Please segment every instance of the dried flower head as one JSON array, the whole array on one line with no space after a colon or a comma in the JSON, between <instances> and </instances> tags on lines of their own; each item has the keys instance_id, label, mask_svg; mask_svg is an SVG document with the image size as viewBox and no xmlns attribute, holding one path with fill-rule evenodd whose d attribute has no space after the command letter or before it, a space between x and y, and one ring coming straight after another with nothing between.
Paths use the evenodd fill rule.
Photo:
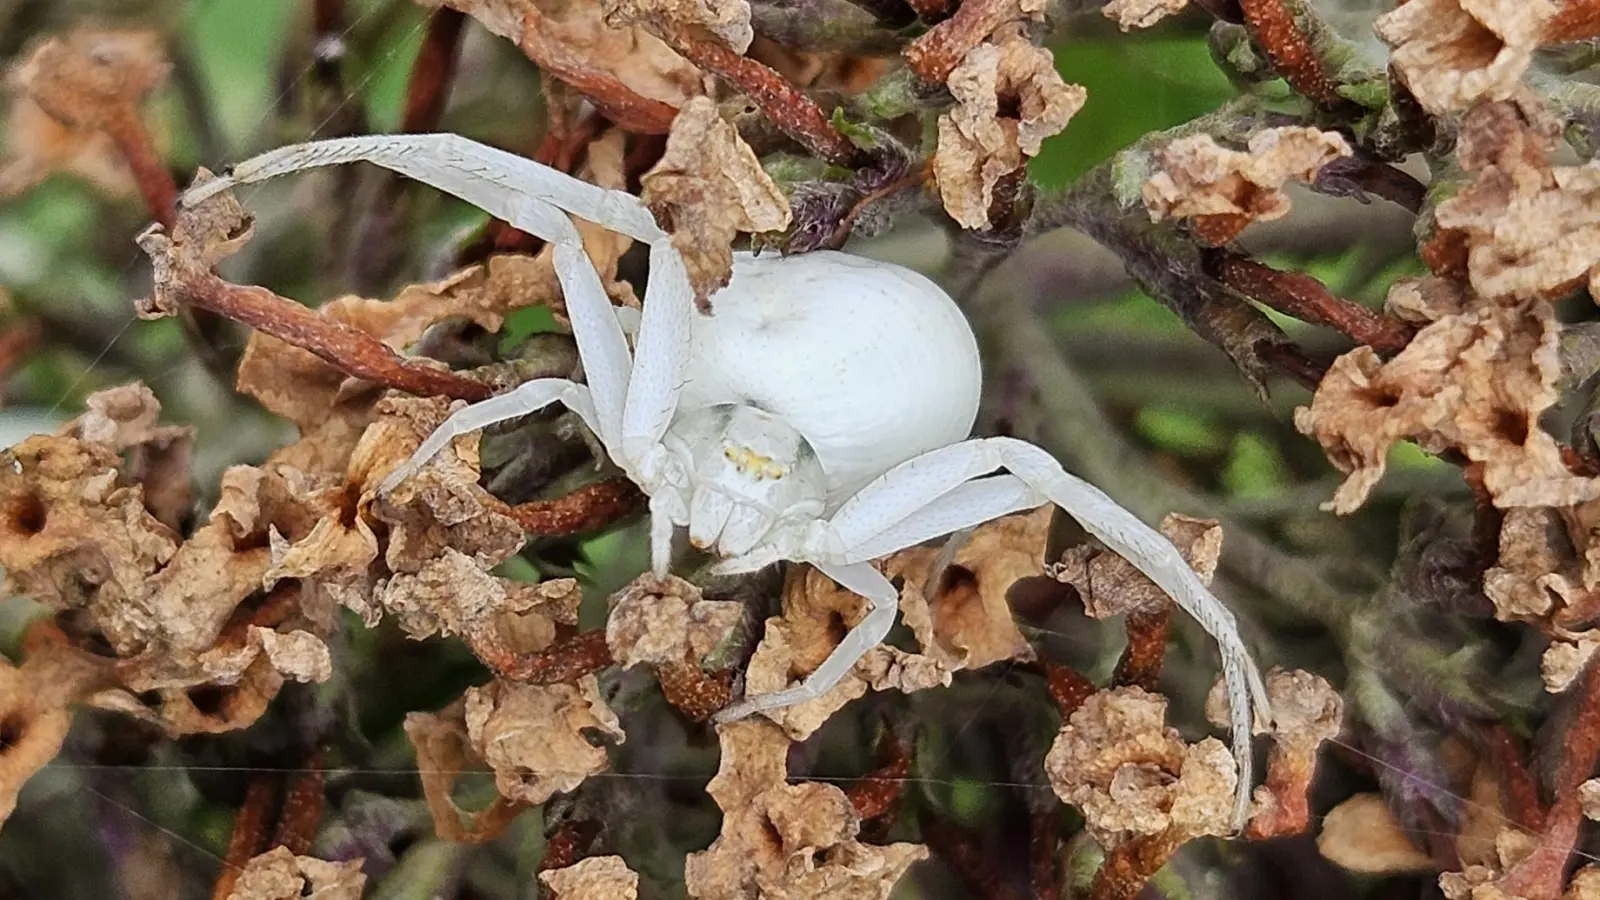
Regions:
<instances>
[{"instance_id":1,"label":"dried flower head","mask_svg":"<svg viewBox=\"0 0 1600 900\"><path fill-rule=\"evenodd\" d=\"M1537 300L1509 306L1457 294L1455 310L1439 309L1440 318L1423 328L1403 351L1385 362L1369 347L1359 347L1336 360L1319 386L1310 406L1296 410L1296 428L1320 441L1334 466L1349 475L1328 507L1343 515L1358 508L1385 470L1387 450L1397 441L1409 437L1431 453L1453 448L1484 467L1483 481L1498 507L1565 506L1600 497L1600 482L1570 473L1554 438L1541 428L1538 417L1558 399L1554 386L1560 374L1557 343L1558 328L1549 304Z\"/></svg>"},{"instance_id":2,"label":"dried flower head","mask_svg":"<svg viewBox=\"0 0 1600 900\"><path fill-rule=\"evenodd\" d=\"M1466 109L1479 100L1505 100L1520 87L1522 77L1558 8L1551 0L1412 0L1379 17L1373 24L1377 35L1394 49L1390 58L1419 102L1432 114L1443 115Z\"/></svg>"},{"instance_id":3,"label":"dried flower head","mask_svg":"<svg viewBox=\"0 0 1600 900\"><path fill-rule=\"evenodd\" d=\"M1287 182L1311 183L1321 168L1336 159L1349 157L1353 151L1342 135L1309 127L1296 126L1264 129L1250 136L1245 152L1220 146L1211 135L1201 134L1176 139L1153 153L1154 171L1141 188L1141 196L1153 222L1174 218L1187 219L1196 236L1208 244L1220 246L1235 238L1250 222L1275 220L1289 213L1290 201L1283 189Z\"/></svg>"},{"instance_id":4,"label":"dried flower head","mask_svg":"<svg viewBox=\"0 0 1600 900\"><path fill-rule=\"evenodd\" d=\"M297 856L287 848L278 846L251 859L240 874L227 900L294 900L305 897L321 900L360 900L367 878L362 872L362 860L328 862L308 856Z\"/></svg>"},{"instance_id":5,"label":"dried flower head","mask_svg":"<svg viewBox=\"0 0 1600 900\"><path fill-rule=\"evenodd\" d=\"M1021 171L1028 159L1038 154L1045 139L1059 133L1088 99L1083 87L1065 84L1055 69L1052 52L1029 42L1021 26L1003 28L989 41L972 48L949 75L947 84L958 105L938 118L938 147L932 167L946 211L965 228L988 229L997 185Z\"/></svg>"},{"instance_id":6,"label":"dried flower head","mask_svg":"<svg viewBox=\"0 0 1600 900\"><path fill-rule=\"evenodd\" d=\"M1134 686L1097 692L1088 698L1065 722L1045 760L1045 771L1057 796L1082 810L1088 830L1102 846L1111 849L1134 837L1165 835L1174 845L1202 835L1224 835L1231 829L1237 770L1226 746L1212 737L1193 745L1185 744L1174 729L1165 726L1166 698Z\"/></svg>"},{"instance_id":7,"label":"dried flower head","mask_svg":"<svg viewBox=\"0 0 1600 900\"><path fill-rule=\"evenodd\" d=\"M723 812L722 830L708 850L689 855L684 868L688 895L697 900L741 900L752 896L788 900L825 896L886 900L909 865L927 856L927 848L906 842L880 846L859 843L860 817L842 790L833 785L818 783L788 784L785 778L789 739L773 724L757 720L718 726L723 757L717 774L706 788Z\"/></svg>"},{"instance_id":8,"label":"dried flower head","mask_svg":"<svg viewBox=\"0 0 1600 900\"><path fill-rule=\"evenodd\" d=\"M1433 214L1440 238L1465 245L1467 271L1474 291L1485 297L1503 300L1538 297L1558 297L1587 282L1600 259L1600 161L1577 166L1553 165L1549 160L1560 137L1560 125L1535 101L1528 103L1485 103L1474 107L1461 124L1457 155L1469 182L1437 206Z\"/></svg>"},{"instance_id":9,"label":"dried flower head","mask_svg":"<svg viewBox=\"0 0 1600 900\"><path fill-rule=\"evenodd\" d=\"M642 197L673 237L673 246L682 254L700 306L709 310L709 294L726 284L731 274L733 240L737 232L755 233L781 230L790 223L790 211L787 199L762 168L753 151L719 113L716 104L706 97L687 102L675 118L662 159L641 177Z\"/></svg>"}]
</instances>

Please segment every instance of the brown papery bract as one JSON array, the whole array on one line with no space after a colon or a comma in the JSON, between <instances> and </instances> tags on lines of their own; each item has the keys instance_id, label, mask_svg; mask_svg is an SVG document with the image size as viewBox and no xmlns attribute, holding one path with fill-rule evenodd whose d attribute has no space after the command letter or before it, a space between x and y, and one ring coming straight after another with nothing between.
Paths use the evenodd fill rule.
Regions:
<instances>
[{"instance_id":1,"label":"brown papery bract","mask_svg":"<svg viewBox=\"0 0 1600 900\"><path fill-rule=\"evenodd\" d=\"M949 74L947 85L958 104L938 119L938 147L932 168L947 213L968 229L989 229L997 184L1020 170L1028 160L1039 153L1044 140L1061 132L1087 99L1087 91L1078 85L1067 85L1056 71L1051 50L1033 45L1020 26L1007 26L996 33L992 41L975 46Z\"/></svg>"},{"instance_id":2,"label":"brown papery bract","mask_svg":"<svg viewBox=\"0 0 1600 900\"><path fill-rule=\"evenodd\" d=\"M1374 31L1393 48L1391 60L1418 101L1432 114L1443 115L1466 109L1479 100L1505 100L1515 92L1559 7L1551 0L1410 0L1375 20Z\"/></svg>"},{"instance_id":3,"label":"brown papery bract","mask_svg":"<svg viewBox=\"0 0 1600 900\"><path fill-rule=\"evenodd\" d=\"M307 856L297 856L288 849L280 846L252 858L239 875L227 900L297 900L302 897L318 900L360 900L366 883L366 876L361 872L362 860L330 862Z\"/></svg>"},{"instance_id":4,"label":"brown papery bract","mask_svg":"<svg viewBox=\"0 0 1600 900\"><path fill-rule=\"evenodd\" d=\"M930 590L926 582L941 551L936 548L910 548L881 563L886 575L903 579L900 598L901 617L921 650L916 654L885 644L872 648L834 688L819 698L765 714L798 740L809 736L840 708L869 689L911 692L949 684L954 672L1011 659L1032 660L1034 652L1014 623L1005 595L1019 579L1044 574L1044 548L1054 507L1046 506L1030 513L1005 517L980 526L951 560L948 575ZM813 568L796 566L787 573L783 594L783 615L767 620L762 638L746 670L746 692L752 694L781 690L820 665L838 642L837 622L852 628L865 615L866 599L846 590Z\"/></svg>"},{"instance_id":5,"label":"brown papery bract","mask_svg":"<svg viewBox=\"0 0 1600 900\"><path fill-rule=\"evenodd\" d=\"M558 900L637 900L640 876L629 868L620 856L588 857L566 867L542 871L538 875L539 881L552 891Z\"/></svg>"},{"instance_id":6,"label":"brown papery bract","mask_svg":"<svg viewBox=\"0 0 1600 900\"><path fill-rule=\"evenodd\" d=\"M662 159L641 177L641 197L672 236L672 245L682 256L700 308L709 311L711 293L725 285L731 276L733 240L736 234L780 231L791 222L788 200L762 168L759 160L730 123L721 118L715 103L706 97L687 102L674 121Z\"/></svg>"},{"instance_id":7,"label":"brown papery bract","mask_svg":"<svg viewBox=\"0 0 1600 900\"><path fill-rule=\"evenodd\" d=\"M1048 569L1052 578L1074 586L1082 600L1086 613L1093 618L1159 611L1171 603L1170 596L1121 556L1094 545L1086 544L1070 549ZM1184 559L1206 584L1210 583L1219 562L1223 535L1220 525L1214 520L1203 520L1170 513L1162 522L1159 529L1177 548Z\"/></svg>"},{"instance_id":8,"label":"brown papery bract","mask_svg":"<svg viewBox=\"0 0 1600 900\"><path fill-rule=\"evenodd\" d=\"M445 5L471 16L490 31L517 44L540 68L584 94L612 119L627 128L645 133L666 133L675 112L692 98L706 94L704 74L642 26L610 23L601 3L567 0L428 0L428 5Z\"/></svg>"},{"instance_id":9,"label":"brown papery bract","mask_svg":"<svg viewBox=\"0 0 1600 900\"><path fill-rule=\"evenodd\" d=\"M1288 214L1291 203L1282 188L1291 181L1310 183L1322 167L1353 152L1341 134L1305 127L1267 128L1251 136L1246 151L1233 150L1220 145L1208 134L1179 138L1154 152L1155 170L1140 190L1151 220L1186 219L1200 241L1216 247L1228 243L1252 222L1276 220Z\"/></svg>"},{"instance_id":10,"label":"brown papery bract","mask_svg":"<svg viewBox=\"0 0 1600 900\"><path fill-rule=\"evenodd\" d=\"M1600 262L1600 161L1576 166L1555 165L1549 160L1558 147L1562 124L1548 116L1536 99L1519 102L1487 103L1475 107L1462 122L1457 155L1468 180L1454 195L1439 203L1433 214L1441 240L1457 240L1465 246L1467 271L1473 289L1482 296L1506 301L1539 297L1556 298L1572 291L1591 279Z\"/></svg>"},{"instance_id":11,"label":"brown papery bract","mask_svg":"<svg viewBox=\"0 0 1600 900\"><path fill-rule=\"evenodd\" d=\"M1437 281L1398 282L1390 293L1413 296L1402 305L1426 309L1436 317L1398 354L1385 362L1371 348L1359 347L1336 360L1309 406L1296 410L1296 428L1320 441L1331 462L1348 476L1327 507L1343 515L1358 508L1385 471L1387 450L1399 439L1412 439L1431 453L1454 449L1483 466L1483 483L1498 507L1567 506L1600 497L1600 481L1570 472L1558 444L1539 424L1539 416L1558 400L1555 385L1560 373L1557 345L1558 327L1549 304L1537 299L1505 305L1442 287Z\"/></svg>"},{"instance_id":12,"label":"brown papery bract","mask_svg":"<svg viewBox=\"0 0 1600 900\"><path fill-rule=\"evenodd\" d=\"M688 895L696 900L740 900L755 896L780 900L800 900L822 896L853 900L886 900L909 865L927 856L927 848L914 844L869 845L857 841L860 817L844 792L834 785L811 782L789 784L786 779L789 738L772 723L758 720L721 725L717 730L723 751L719 770L706 789L724 813L720 836L706 851L690 854L684 868Z\"/></svg>"}]
</instances>

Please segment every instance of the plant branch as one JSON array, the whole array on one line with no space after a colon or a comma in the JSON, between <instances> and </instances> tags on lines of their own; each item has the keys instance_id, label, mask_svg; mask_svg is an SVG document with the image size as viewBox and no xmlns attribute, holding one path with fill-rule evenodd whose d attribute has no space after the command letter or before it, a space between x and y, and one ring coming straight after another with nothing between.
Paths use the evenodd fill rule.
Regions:
<instances>
[{"instance_id":1,"label":"plant branch","mask_svg":"<svg viewBox=\"0 0 1600 900\"><path fill-rule=\"evenodd\" d=\"M333 367L350 376L422 396L438 395L472 401L486 399L492 392L489 386L449 371L403 357L379 339L353 326L326 318L315 311L260 286L229 284L196 261L185 258L158 225L139 236L138 243L151 257L155 272L155 296L139 303L140 317L157 318L190 307L216 313L313 353Z\"/></svg>"},{"instance_id":2,"label":"plant branch","mask_svg":"<svg viewBox=\"0 0 1600 900\"><path fill-rule=\"evenodd\" d=\"M667 103L640 95L613 75L589 65L583 56L560 42L542 13L532 4L524 6L521 33L515 38L523 52L548 74L569 85L593 102L600 113L626 130L644 134L667 134L678 110Z\"/></svg>"},{"instance_id":3,"label":"plant branch","mask_svg":"<svg viewBox=\"0 0 1600 900\"><path fill-rule=\"evenodd\" d=\"M837 165L854 168L864 164L864 153L835 127L815 101L773 69L753 59L738 54L717 42L684 32L673 31L665 34L669 44L698 67L715 74L739 88L784 132L815 156Z\"/></svg>"},{"instance_id":4,"label":"plant branch","mask_svg":"<svg viewBox=\"0 0 1600 900\"><path fill-rule=\"evenodd\" d=\"M1302 273L1281 271L1232 251L1209 251L1208 266L1221 281L1242 294L1277 311L1313 325L1329 327L1385 354L1395 353L1406 347L1414 333L1413 329L1404 323L1334 294L1317 279Z\"/></svg>"},{"instance_id":5,"label":"plant branch","mask_svg":"<svg viewBox=\"0 0 1600 900\"><path fill-rule=\"evenodd\" d=\"M1308 14L1299 0L1239 0L1246 26L1261 50L1296 91L1321 106L1333 107L1349 103L1337 91L1337 87L1314 50L1312 37L1308 35L1297 18Z\"/></svg>"},{"instance_id":6,"label":"plant branch","mask_svg":"<svg viewBox=\"0 0 1600 900\"><path fill-rule=\"evenodd\" d=\"M953 70L967 54L1003 24L1022 18L1023 14L1018 0L964 0L951 17L940 23L918 38L903 53L911 70L927 84L943 84ZM937 0L926 0L929 14L937 14Z\"/></svg>"},{"instance_id":7,"label":"plant branch","mask_svg":"<svg viewBox=\"0 0 1600 900\"><path fill-rule=\"evenodd\" d=\"M559 498L505 506L497 511L514 519L531 535L552 537L588 534L610 526L642 509L645 498L641 490L626 477L616 477L586 484Z\"/></svg>"}]
</instances>

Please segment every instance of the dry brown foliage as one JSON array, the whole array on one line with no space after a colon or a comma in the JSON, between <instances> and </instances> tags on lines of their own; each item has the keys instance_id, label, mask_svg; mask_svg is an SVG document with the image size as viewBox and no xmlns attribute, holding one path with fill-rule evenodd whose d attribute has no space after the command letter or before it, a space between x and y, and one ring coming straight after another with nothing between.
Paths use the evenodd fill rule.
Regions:
<instances>
[{"instance_id":1,"label":"dry brown foliage","mask_svg":"<svg viewBox=\"0 0 1600 900\"><path fill-rule=\"evenodd\" d=\"M1234 541L1224 558L1222 522L1169 515L1161 528L1207 584L1221 572L1246 594L1315 605L1361 695L1300 669L1270 672L1269 767L1244 838L1262 840L1313 831L1324 858L1367 873L1434 872L1451 900L1600 898L1600 868L1569 869L1583 815L1595 816L1600 749L1600 462L1583 438L1559 440L1550 419L1587 373L1570 344L1593 311L1565 300L1600 288L1600 163L1565 159L1597 118L1585 93L1550 89L1535 51L1600 31L1593 0L1409 0L1377 19L1389 64L1364 61L1300 0L1206 0L1240 50L1217 59L1241 85L1279 76L1299 98L1262 94L1133 145L1059 197L1034 190L1026 167L1092 97L1062 79L1047 42L1066 8L1038 0L858 0L859 35L833 25L828 4L698 0L418 0L431 14L408 94L404 130L440 129L467 16L539 67L543 136L516 149L601 187L640 193L680 254L707 314L739 248L836 246L919 212L949 227L961 265L997 264L1026 237L1070 221L1113 251L1140 287L1237 360L1264 393L1268 371L1315 390L1293 421L1345 476L1327 509L1369 513L1393 448L1403 440L1462 465L1473 500L1469 561L1448 570L1427 553L1422 577L1325 576L1325 560L1290 559L1296 518L1268 541L1265 526L1210 496ZM233 387L296 430L295 438L198 485L195 429L166 423L155 393L139 381L90 394L80 418L0 452L0 559L9 589L39 607L17 663L0 659L0 822L90 709L139 728L144 744L265 727L298 681L342 699L343 625L359 623L409 649L449 647L482 669L403 717L433 834L456 843L491 843L537 806L549 833L538 881L563 900L655 896L660 866L629 857L620 820L669 809L647 777L622 792L606 777L622 757L658 752L661 783L711 743L710 717L737 695L782 690L813 672L864 613L865 601L806 565L789 565L765 622L745 622L757 581L644 575L588 605L567 557L541 554L548 542L620 524L643 506L625 475L585 471L593 439L570 413L530 417L527 431L565 429L534 501L508 503L522 472L466 434L386 497L375 490L453 410L536 376L582 377L572 353L520 357L488 340L533 306L567 325L551 248L500 223L440 256L473 262L372 297L333 289L305 304L221 273L252 269L253 218L230 193L181 210L145 106L172 74L158 33L81 28L32 43L14 66L1 197L67 172L116 195L139 191L156 226L139 237L155 276L137 312L155 318L213 314L250 328ZM1180 733L1187 712L1161 692L1172 602L1125 559L1089 543L1047 556L1053 508L986 522L957 547L917 546L873 563L897 585L907 639L873 648L826 697L715 729L721 762L706 791L722 815L716 840L683 860L684 888L694 898L888 898L929 855L979 894L1133 898L1185 843L1230 832L1238 770L1220 740ZM1308 275L1260 263L1233 242L1250 226L1290 216L1290 183L1335 196L1390 200L1418 218L1419 254L1433 274L1392 281L1383 313ZM246 900L363 895L362 861L323 862L309 852L341 737L320 733L281 784L252 771L215 895ZM953 813L934 748L960 739L892 695L870 701L869 733L840 711L859 698L966 685L995 687L969 719L1005 717L1005 774L1028 803L1026 877L1000 870L992 840ZM1542 657L1543 703L1461 682L1457 657L1412 634L1419 609L1497 647L1517 637ZM1405 793L1384 779L1327 810L1312 808L1322 746L1346 733L1380 767L1406 752L1439 764L1447 783ZM1127 650L1105 686L1051 658L1049 617L1075 594L1091 618L1126 617ZM639 307L632 240L580 220L584 247L617 307ZM1149 507L1182 508L1213 476L1174 458L1141 475ZM849 789L819 777L830 724L878 748ZM1098 8L1125 32L1179 13L1183 0L1115 0ZM1334 350L1274 325L1255 304L1349 339ZM316 3L319 54L344 35L336 3ZM1065 386L1027 383L1038 360L1024 360L1001 402ZM6 348L39 330L0 308ZM1041 324L971 305L1003 334ZM1059 800L1079 808L1085 839L1066 841ZM336 88L343 70L318 56L315 77ZM1429 185L1397 167L1420 153ZM1509 628L1483 636L1466 609ZM1392 601L1383 629L1361 618Z\"/></svg>"}]
</instances>

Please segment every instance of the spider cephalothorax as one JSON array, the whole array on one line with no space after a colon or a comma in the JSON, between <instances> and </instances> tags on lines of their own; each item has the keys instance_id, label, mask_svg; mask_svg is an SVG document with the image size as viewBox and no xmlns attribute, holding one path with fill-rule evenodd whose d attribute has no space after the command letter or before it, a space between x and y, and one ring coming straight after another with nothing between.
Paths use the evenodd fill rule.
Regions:
<instances>
[{"instance_id":1,"label":"spider cephalothorax","mask_svg":"<svg viewBox=\"0 0 1600 900\"><path fill-rule=\"evenodd\" d=\"M231 186L317 166L368 160L455 195L550 243L587 382L541 378L453 414L378 490L388 491L415 472L457 435L561 402L584 418L615 462L650 495L652 569L665 575L672 560L672 536L680 527L724 557L722 572L748 572L779 561L806 562L869 602L868 614L800 685L745 699L718 714L723 721L817 697L835 685L894 625L899 593L871 562L899 550L1018 511L1052 502L1075 517L1089 533L1140 569L1211 633L1221 646L1240 781L1235 813L1241 825L1251 796L1251 711L1270 721L1264 686L1229 614L1166 539L1039 448L1012 438L969 439L980 388L976 341L958 307L937 285L908 269L831 251L784 258L735 254L731 282L712 297L715 315L697 314L685 264L643 203L627 193L605 190L525 159L450 134L348 138L282 148L238 165L229 175L197 186L185 198L190 204ZM568 213L649 244L650 277L632 347Z\"/></svg>"}]
</instances>

